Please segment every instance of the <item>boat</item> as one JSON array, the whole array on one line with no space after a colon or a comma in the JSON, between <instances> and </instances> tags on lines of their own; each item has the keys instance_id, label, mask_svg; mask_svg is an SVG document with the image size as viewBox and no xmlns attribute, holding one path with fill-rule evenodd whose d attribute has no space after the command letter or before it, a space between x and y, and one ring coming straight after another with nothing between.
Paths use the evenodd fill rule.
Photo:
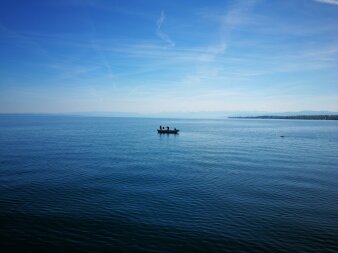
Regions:
<instances>
[{"instance_id":1,"label":"boat","mask_svg":"<svg viewBox=\"0 0 338 253\"><path fill-rule=\"evenodd\" d=\"M157 132L160 134L178 134L179 130L178 129L170 130L164 130L166 129L159 130L158 128Z\"/></svg>"}]
</instances>

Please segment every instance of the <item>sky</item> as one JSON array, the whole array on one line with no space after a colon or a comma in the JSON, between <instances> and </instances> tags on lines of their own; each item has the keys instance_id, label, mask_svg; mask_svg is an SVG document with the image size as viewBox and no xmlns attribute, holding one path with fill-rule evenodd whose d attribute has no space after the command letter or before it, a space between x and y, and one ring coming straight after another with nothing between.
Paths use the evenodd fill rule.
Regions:
<instances>
[{"instance_id":1,"label":"sky","mask_svg":"<svg viewBox=\"0 0 338 253\"><path fill-rule=\"evenodd\" d=\"M0 5L0 113L60 113L83 112L123 112L144 113L242 111L265 111L274 112L312 110L338 111L338 0L183 0L158 1L152 0L60 0L56 1L40 0L1 0Z\"/></svg>"}]
</instances>

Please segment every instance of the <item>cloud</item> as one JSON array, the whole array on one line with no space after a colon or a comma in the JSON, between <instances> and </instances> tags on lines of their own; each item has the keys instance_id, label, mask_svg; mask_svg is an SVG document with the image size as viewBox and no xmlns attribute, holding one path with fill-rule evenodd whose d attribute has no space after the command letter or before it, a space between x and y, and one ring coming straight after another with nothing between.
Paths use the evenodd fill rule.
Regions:
<instances>
[{"instance_id":1,"label":"cloud","mask_svg":"<svg viewBox=\"0 0 338 253\"><path fill-rule=\"evenodd\" d=\"M321 3L334 5L338 5L338 0L314 0L317 2Z\"/></svg>"},{"instance_id":2,"label":"cloud","mask_svg":"<svg viewBox=\"0 0 338 253\"><path fill-rule=\"evenodd\" d=\"M214 9L205 8L203 9L199 9L196 14L201 17L210 21L218 23L219 40L210 45L208 52L216 56L222 55L228 48L232 32L236 30L240 30L244 27L250 27L257 22L251 17L254 7L260 2L257 0L246 0L244 1L237 1L233 4L229 5L226 9L222 8Z\"/></svg>"},{"instance_id":3,"label":"cloud","mask_svg":"<svg viewBox=\"0 0 338 253\"><path fill-rule=\"evenodd\" d=\"M175 44L170 38L167 34L162 31L161 27L165 19L165 15L163 11L162 11L160 16L156 23L157 24L157 28L156 33L159 38L160 38L169 45L173 47Z\"/></svg>"},{"instance_id":4,"label":"cloud","mask_svg":"<svg viewBox=\"0 0 338 253\"><path fill-rule=\"evenodd\" d=\"M33 39L29 36L24 35L24 33L15 31L7 28L7 27L0 22L0 34L2 37L1 43L12 43L16 45L16 46L20 45L24 45L28 46L31 50L33 50L41 55L46 56L48 56L48 51L43 48L39 43L37 43L35 39Z\"/></svg>"}]
</instances>

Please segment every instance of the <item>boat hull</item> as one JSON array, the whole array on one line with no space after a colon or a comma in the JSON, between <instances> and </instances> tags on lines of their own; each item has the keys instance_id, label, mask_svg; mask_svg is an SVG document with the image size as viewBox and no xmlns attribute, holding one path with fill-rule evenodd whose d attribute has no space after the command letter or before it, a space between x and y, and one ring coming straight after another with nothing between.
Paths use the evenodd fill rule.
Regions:
<instances>
[{"instance_id":1,"label":"boat hull","mask_svg":"<svg viewBox=\"0 0 338 253\"><path fill-rule=\"evenodd\" d=\"M158 130L156 131L160 134L178 134L179 130Z\"/></svg>"}]
</instances>

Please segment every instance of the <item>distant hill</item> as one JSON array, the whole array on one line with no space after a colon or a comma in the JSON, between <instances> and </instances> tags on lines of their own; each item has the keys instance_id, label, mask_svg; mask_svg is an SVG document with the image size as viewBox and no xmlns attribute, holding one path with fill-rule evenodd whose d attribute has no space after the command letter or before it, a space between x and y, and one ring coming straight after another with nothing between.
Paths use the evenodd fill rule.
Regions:
<instances>
[{"instance_id":1,"label":"distant hill","mask_svg":"<svg viewBox=\"0 0 338 253\"><path fill-rule=\"evenodd\" d=\"M289 119L308 120L338 120L338 115L305 115L287 116L275 116L269 115L271 116L256 116L238 117L228 117L231 118L235 118L252 119Z\"/></svg>"}]
</instances>

